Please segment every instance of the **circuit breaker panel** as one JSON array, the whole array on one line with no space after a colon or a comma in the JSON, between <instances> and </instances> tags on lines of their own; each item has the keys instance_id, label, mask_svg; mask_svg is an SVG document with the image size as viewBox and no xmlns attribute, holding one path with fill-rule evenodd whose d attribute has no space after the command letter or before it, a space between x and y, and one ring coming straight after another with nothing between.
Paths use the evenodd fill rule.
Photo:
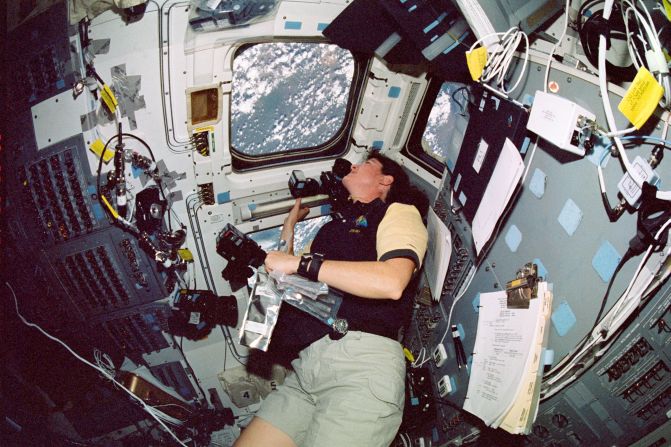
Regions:
<instances>
[{"instance_id":1,"label":"circuit breaker panel","mask_svg":"<svg viewBox=\"0 0 671 447\"><path fill-rule=\"evenodd\" d=\"M79 29L68 26L65 1L54 6L11 32L6 63L14 67L3 102L9 104L2 141L3 172L15 175L3 175L4 192L8 206L4 215L3 244L5 268L12 266L11 277L21 299L21 309L30 320L59 333L66 339L88 350L97 347L118 361L127 356L140 361L145 353L157 352L172 345L162 331L166 331L169 306L162 301L174 287L174 281L139 245L138 240L111 223L103 209L96 185L98 180L88 158L90 141L86 141L82 133L51 144L46 140L42 146L37 143L34 125L33 106L63 94L71 95L72 87L80 78ZM82 116L82 131L86 129L86 118ZM46 117L42 120L59 120L56 116ZM191 390L186 398L194 398Z\"/></svg>"}]
</instances>

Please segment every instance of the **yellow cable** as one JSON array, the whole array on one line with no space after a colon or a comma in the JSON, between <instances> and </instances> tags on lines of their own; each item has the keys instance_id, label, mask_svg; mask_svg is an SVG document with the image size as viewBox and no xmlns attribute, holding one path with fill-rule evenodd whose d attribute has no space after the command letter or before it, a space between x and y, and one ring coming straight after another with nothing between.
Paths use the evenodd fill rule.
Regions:
<instances>
[{"instance_id":1,"label":"yellow cable","mask_svg":"<svg viewBox=\"0 0 671 447\"><path fill-rule=\"evenodd\" d=\"M104 195L101 195L102 200L103 202L107 207L115 219L119 219L120 217L118 213L116 211L110 204L107 199Z\"/></svg>"}]
</instances>

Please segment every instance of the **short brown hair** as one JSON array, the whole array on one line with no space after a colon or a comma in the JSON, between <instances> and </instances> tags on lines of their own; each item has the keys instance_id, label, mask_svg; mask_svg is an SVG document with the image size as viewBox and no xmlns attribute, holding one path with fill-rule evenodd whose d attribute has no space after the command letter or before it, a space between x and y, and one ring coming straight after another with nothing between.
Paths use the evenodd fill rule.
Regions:
<instances>
[{"instance_id":1,"label":"short brown hair","mask_svg":"<svg viewBox=\"0 0 671 447\"><path fill-rule=\"evenodd\" d=\"M385 202L390 204L395 202L413 205L417 208L421 215L425 217L429 205L428 200L423 192L410 183L408 175L400 164L376 151L368 154L368 159L376 159L382 166L382 174L391 176L394 180L387 194Z\"/></svg>"}]
</instances>

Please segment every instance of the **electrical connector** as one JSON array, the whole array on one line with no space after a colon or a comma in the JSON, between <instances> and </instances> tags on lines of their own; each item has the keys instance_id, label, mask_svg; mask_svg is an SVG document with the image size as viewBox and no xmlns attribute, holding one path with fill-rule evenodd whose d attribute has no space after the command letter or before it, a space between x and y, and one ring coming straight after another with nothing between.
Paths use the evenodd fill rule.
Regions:
<instances>
[{"instance_id":1,"label":"electrical connector","mask_svg":"<svg viewBox=\"0 0 671 447\"><path fill-rule=\"evenodd\" d=\"M433 354L432 356L435 364L438 368L442 366L445 362L447 359L447 353L445 348L443 344L441 343L434 348Z\"/></svg>"},{"instance_id":2,"label":"electrical connector","mask_svg":"<svg viewBox=\"0 0 671 447\"><path fill-rule=\"evenodd\" d=\"M591 138L594 126L595 115L569 100L558 95L537 91L535 95L527 125L527 129L559 148L581 156L585 154L586 147L591 145Z\"/></svg>"},{"instance_id":3,"label":"electrical connector","mask_svg":"<svg viewBox=\"0 0 671 447\"><path fill-rule=\"evenodd\" d=\"M445 375L437 382L439 397L443 398L451 392L452 392L452 386L451 381L449 375Z\"/></svg>"},{"instance_id":4,"label":"electrical connector","mask_svg":"<svg viewBox=\"0 0 671 447\"><path fill-rule=\"evenodd\" d=\"M618 183L618 188L620 192L629 205L636 208L640 203L642 191L629 172L626 172ZM641 182L646 182L653 186L658 186L660 182L660 177L653 169L648 162L638 155L632 162L632 170Z\"/></svg>"}]
</instances>

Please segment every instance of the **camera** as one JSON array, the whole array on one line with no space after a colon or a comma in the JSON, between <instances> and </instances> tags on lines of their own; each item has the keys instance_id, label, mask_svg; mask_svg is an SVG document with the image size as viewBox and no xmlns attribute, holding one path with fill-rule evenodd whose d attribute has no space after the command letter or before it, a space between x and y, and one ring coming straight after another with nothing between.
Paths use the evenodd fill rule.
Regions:
<instances>
[{"instance_id":1,"label":"camera","mask_svg":"<svg viewBox=\"0 0 671 447\"><path fill-rule=\"evenodd\" d=\"M293 170L288 184L291 194L294 198L316 196L314 195L324 194L328 196L333 212L338 212L341 206L347 201L349 194L342 183L342 179L350 172L352 164L347 159L339 158L335 160L331 171L321 173L319 179L311 178L306 178L302 170Z\"/></svg>"},{"instance_id":2,"label":"camera","mask_svg":"<svg viewBox=\"0 0 671 447\"><path fill-rule=\"evenodd\" d=\"M172 314L168 319L169 328L173 335L182 336L192 340L198 340L207 336L215 325L223 325L235 327L238 321L238 308L235 296L217 296L209 290L195 290L181 289L174 300L174 309Z\"/></svg>"},{"instance_id":3,"label":"camera","mask_svg":"<svg viewBox=\"0 0 671 447\"><path fill-rule=\"evenodd\" d=\"M262 265L266 256L266 252L254 241L231 224L227 224L217 237L216 246L217 253L226 259L228 263L222 272L222 277L230 283L232 290L237 290L245 284L247 279L253 274L251 267L258 267Z\"/></svg>"},{"instance_id":4,"label":"camera","mask_svg":"<svg viewBox=\"0 0 671 447\"><path fill-rule=\"evenodd\" d=\"M135 214L136 218L136 224L139 230L151 233L161 228L165 211L167 208L167 201L160 198L160 189L156 186L150 186L137 193L135 202L136 208Z\"/></svg>"}]
</instances>

